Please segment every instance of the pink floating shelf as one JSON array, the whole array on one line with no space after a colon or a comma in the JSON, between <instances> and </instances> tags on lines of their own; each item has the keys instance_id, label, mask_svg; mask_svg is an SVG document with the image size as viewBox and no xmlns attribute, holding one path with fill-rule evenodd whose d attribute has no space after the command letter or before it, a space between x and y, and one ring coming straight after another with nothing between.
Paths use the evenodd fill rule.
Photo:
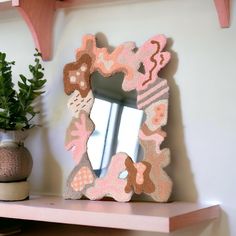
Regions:
<instances>
[{"instance_id":1,"label":"pink floating shelf","mask_svg":"<svg viewBox=\"0 0 236 236\"><path fill-rule=\"evenodd\" d=\"M148 231L168 233L203 221L214 219L219 217L220 208L219 205L205 205L194 203L181 202L163 203L137 202L121 203L110 201L69 200L64 200L60 197L44 196L35 196L29 200L18 202L0 202L0 217L50 222L68 224L113 228Z\"/></svg>"}]
</instances>

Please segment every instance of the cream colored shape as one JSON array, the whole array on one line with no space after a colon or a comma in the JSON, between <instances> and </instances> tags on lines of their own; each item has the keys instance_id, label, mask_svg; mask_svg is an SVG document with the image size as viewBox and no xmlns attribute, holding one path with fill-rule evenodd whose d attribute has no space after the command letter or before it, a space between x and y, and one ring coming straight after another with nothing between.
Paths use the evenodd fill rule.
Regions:
<instances>
[{"instance_id":1,"label":"cream colored shape","mask_svg":"<svg viewBox=\"0 0 236 236\"><path fill-rule=\"evenodd\" d=\"M86 112L86 113L90 113L91 110L94 102L94 97L92 92L91 90L85 98L82 98L80 92L77 90L75 90L70 97L67 104L68 108L71 112L73 117L78 118L80 113L82 110Z\"/></svg>"},{"instance_id":2,"label":"cream colored shape","mask_svg":"<svg viewBox=\"0 0 236 236\"><path fill-rule=\"evenodd\" d=\"M76 77L74 76L70 76L70 81L73 85L74 84L76 83Z\"/></svg>"},{"instance_id":3,"label":"cream colored shape","mask_svg":"<svg viewBox=\"0 0 236 236\"><path fill-rule=\"evenodd\" d=\"M86 64L82 64L82 66L80 68L82 72L85 72L87 69L87 65Z\"/></svg>"},{"instance_id":4,"label":"cream colored shape","mask_svg":"<svg viewBox=\"0 0 236 236\"><path fill-rule=\"evenodd\" d=\"M165 99L153 103L145 109L144 110L146 114L146 118L145 123L150 130L153 131L154 131L162 126L166 125L167 121L168 113L168 101L169 100ZM165 112L163 117L160 123L159 124L155 124L153 123L153 119L156 115L156 113L155 108L163 104L165 107Z\"/></svg>"},{"instance_id":5,"label":"cream colored shape","mask_svg":"<svg viewBox=\"0 0 236 236\"><path fill-rule=\"evenodd\" d=\"M85 83L84 81L81 81L80 84L81 87L84 87Z\"/></svg>"},{"instance_id":6,"label":"cream colored shape","mask_svg":"<svg viewBox=\"0 0 236 236\"><path fill-rule=\"evenodd\" d=\"M109 60L105 60L104 58L104 54L101 52L98 56L98 62L103 63L105 68L107 69L105 70L110 70L114 63L113 61Z\"/></svg>"},{"instance_id":7,"label":"cream colored shape","mask_svg":"<svg viewBox=\"0 0 236 236\"><path fill-rule=\"evenodd\" d=\"M29 183L26 181L22 181L20 182L0 183L0 200L3 201L17 201L26 199L29 195Z\"/></svg>"}]
</instances>

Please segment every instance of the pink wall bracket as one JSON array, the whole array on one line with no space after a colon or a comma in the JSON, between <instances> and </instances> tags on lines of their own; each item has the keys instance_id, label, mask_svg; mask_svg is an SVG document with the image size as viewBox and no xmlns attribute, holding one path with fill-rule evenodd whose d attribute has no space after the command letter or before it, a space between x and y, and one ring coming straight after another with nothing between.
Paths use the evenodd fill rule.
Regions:
<instances>
[{"instance_id":1,"label":"pink wall bracket","mask_svg":"<svg viewBox=\"0 0 236 236\"><path fill-rule=\"evenodd\" d=\"M230 25L230 0L214 0L218 16L220 24L221 27L224 28L228 28Z\"/></svg>"},{"instance_id":2,"label":"pink wall bracket","mask_svg":"<svg viewBox=\"0 0 236 236\"><path fill-rule=\"evenodd\" d=\"M54 17L55 6L56 0L12 0L12 6L17 8L22 16L26 22L31 32L35 42L36 46L42 54L42 58L46 61L51 59L52 55L52 33Z\"/></svg>"}]
</instances>

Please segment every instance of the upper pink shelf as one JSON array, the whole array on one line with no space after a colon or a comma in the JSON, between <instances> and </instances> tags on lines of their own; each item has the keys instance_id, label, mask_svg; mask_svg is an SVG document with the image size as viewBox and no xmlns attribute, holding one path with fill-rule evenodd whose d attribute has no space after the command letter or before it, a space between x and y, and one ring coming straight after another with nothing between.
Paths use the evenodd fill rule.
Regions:
<instances>
[{"instance_id":1,"label":"upper pink shelf","mask_svg":"<svg viewBox=\"0 0 236 236\"><path fill-rule=\"evenodd\" d=\"M124 229L160 232L168 233L200 222L213 219L219 217L220 205L204 205L193 203L180 202L164 203L133 202L125 203L121 203L110 201L69 200L64 200L59 197L45 196L37 197L33 197L29 200L17 202L0 202L0 217L21 219L70 224Z\"/></svg>"},{"instance_id":2,"label":"upper pink shelf","mask_svg":"<svg viewBox=\"0 0 236 236\"><path fill-rule=\"evenodd\" d=\"M54 21L54 16L56 9L60 8L64 8L76 6L83 5L90 3L95 3L97 0L90 0L88 1L80 0L22 0L6 0L0 2L0 10L8 9L12 7L16 7L19 11L29 27L35 42L36 46L42 53L43 60L50 60L52 57L52 33ZM230 26L230 0L214 0L220 24L222 28L226 28ZM111 0L101 0L98 2L111 2Z\"/></svg>"}]
</instances>

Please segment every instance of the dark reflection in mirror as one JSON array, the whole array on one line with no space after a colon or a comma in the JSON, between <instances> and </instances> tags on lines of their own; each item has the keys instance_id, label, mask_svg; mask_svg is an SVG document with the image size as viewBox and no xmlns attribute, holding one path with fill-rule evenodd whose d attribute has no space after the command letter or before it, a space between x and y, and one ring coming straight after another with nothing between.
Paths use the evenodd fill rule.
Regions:
<instances>
[{"instance_id":1,"label":"dark reflection in mirror","mask_svg":"<svg viewBox=\"0 0 236 236\"><path fill-rule=\"evenodd\" d=\"M138 161L139 151L138 134L141 123L143 119L143 111L136 108L136 91L126 92L122 90L121 86L123 78L123 74L121 73L115 75L109 78L104 78L98 73L94 73L91 80L95 101L91 113L91 118L95 124L96 128L88 142L88 154L94 170L98 176L104 176L109 165L111 157L118 152L126 152L134 161Z\"/></svg>"}]
</instances>

